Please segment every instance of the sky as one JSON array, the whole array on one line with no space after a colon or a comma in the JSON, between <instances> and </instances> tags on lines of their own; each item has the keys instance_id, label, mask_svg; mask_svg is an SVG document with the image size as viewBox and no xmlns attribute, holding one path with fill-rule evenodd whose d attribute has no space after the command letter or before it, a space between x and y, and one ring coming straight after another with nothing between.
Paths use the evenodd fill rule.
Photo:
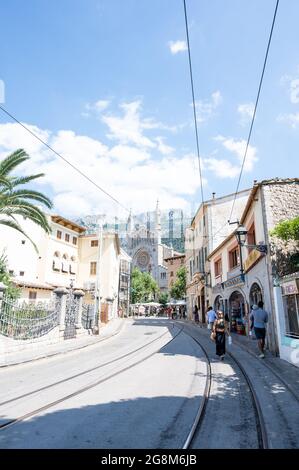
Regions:
<instances>
[{"instance_id":1,"label":"sky","mask_svg":"<svg viewBox=\"0 0 299 470\"><path fill-rule=\"evenodd\" d=\"M127 211L89 183L0 110L0 159L21 146L31 158L18 169L25 174L46 173L33 187L52 197L55 212L70 218L103 212L124 217L130 208L136 213L154 209L158 198L162 209L181 208L193 214L201 201L201 195L195 135L184 17L183 0L3 0L0 4L0 102L8 111L115 198ZM213 191L219 196L235 191L248 134L276 1L271 0L187 0L187 4L203 182L204 199L210 199ZM295 0L281 0L279 7L253 132L241 182L240 189L250 188L255 180L298 176L299 120L299 2Z\"/></svg>"}]
</instances>

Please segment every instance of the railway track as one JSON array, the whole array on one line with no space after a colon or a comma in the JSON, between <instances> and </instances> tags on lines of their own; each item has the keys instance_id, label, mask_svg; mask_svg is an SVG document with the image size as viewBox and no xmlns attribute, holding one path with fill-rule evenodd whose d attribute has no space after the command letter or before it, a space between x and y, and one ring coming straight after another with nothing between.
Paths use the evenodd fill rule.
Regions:
<instances>
[{"instance_id":1,"label":"railway track","mask_svg":"<svg viewBox=\"0 0 299 470\"><path fill-rule=\"evenodd\" d=\"M206 349L197 338L184 328L184 333L191 337L200 347L203 351L205 355L207 364L207 372L206 385L203 399L200 404L198 411L193 424L185 442L184 441L183 449L191 448L195 435L199 432L205 416L208 402L210 397L210 393L213 376L209 354ZM227 353L236 365L246 382L250 394L255 416L258 444L260 449L265 449L269 448L269 442L265 423L258 397L257 396L250 378L244 368L235 356L231 352Z\"/></svg>"},{"instance_id":2,"label":"railway track","mask_svg":"<svg viewBox=\"0 0 299 470\"><path fill-rule=\"evenodd\" d=\"M181 328L170 340L153 352L131 364L120 369L104 377L74 391L42 406L13 419L0 424L0 432L6 429L53 407L54 406L79 395L103 383L144 362L155 355L159 351L164 348L177 338L178 335L182 332L183 328ZM31 395L51 388L86 374L104 367L141 351L142 350L147 348L167 334L168 331L158 337L142 346L113 360L79 373L67 378L24 394L5 401L0 403L0 407L7 404L11 404L18 400L26 398Z\"/></svg>"}]
</instances>

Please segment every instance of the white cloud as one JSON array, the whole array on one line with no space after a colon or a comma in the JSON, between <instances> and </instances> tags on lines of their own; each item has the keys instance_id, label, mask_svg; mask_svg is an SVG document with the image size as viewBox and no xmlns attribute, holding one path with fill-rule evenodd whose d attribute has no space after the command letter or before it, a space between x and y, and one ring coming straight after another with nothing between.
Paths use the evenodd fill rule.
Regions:
<instances>
[{"instance_id":1,"label":"white cloud","mask_svg":"<svg viewBox=\"0 0 299 470\"><path fill-rule=\"evenodd\" d=\"M157 121L153 118L141 118L142 103L140 99L135 101L121 104L120 107L123 113L121 116L117 115L107 114L102 115L101 121L108 126L109 131L106 136L110 139L115 140L124 145L133 144L142 148L158 148L154 138L150 138L145 135L145 131L151 131L156 129L169 131L175 133L185 125L178 125L170 126L161 122Z\"/></svg>"},{"instance_id":2,"label":"white cloud","mask_svg":"<svg viewBox=\"0 0 299 470\"><path fill-rule=\"evenodd\" d=\"M85 118L89 117L93 114L99 115L110 106L110 101L108 100L99 100L94 103L86 103L84 109L84 111L80 114Z\"/></svg>"},{"instance_id":3,"label":"white cloud","mask_svg":"<svg viewBox=\"0 0 299 470\"><path fill-rule=\"evenodd\" d=\"M212 157L210 158L204 158L203 161L203 169L206 170L212 171L215 175L216 177L223 178L234 178L238 175L240 171L240 167L232 164L231 162L225 159L219 159Z\"/></svg>"},{"instance_id":4,"label":"white cloud","mask_svg":"<svg viewBox=\"0 0 299 470\"><path fill-rule=\"evenodd\" d=\"M221 142L224 148L225 148L236 155L241 165L242 164L245 152L247 142L243 139L238 139L228 138L221 136L217 136L214 140ZM254 165L258 160L257 155L257 151L256 147L249 145L245 162L244 167L244 171L249 172L253 170Z\"/></svg>"},{"instance_id":5,"label":"white cloud","mask_svg":"<svg viewBox=\"0 0 299 470\"><path fill-rule=\"evenodd\" d=\"M250 103L239 104L237 110L240 115L240 121L241 125L245 125L252 119L254 111L254 103L250 102Z\"/></svg>"},{"instance_id":6,"label":"white cloud","mask_svg":"<svg viewBox=\"0 0 299 470\"><path fill-rule=\"evenodd\" d=\"M284 114L279 115L276 119L280 122L285 122L290 125L293 129L296 129L299 125L299 112L296 113Z\"/></svg>"},{"instance_id":7,"label":"white cloud","mask_svg":"<svg viewBox=\"0 0 299 470\"><path fill-rule=\"evenodd\" d=\"M163 142L163 138L162 137L158 137L155 139L158 143L158 150L161 154L166 155L172 154L173 153L175 149L172 147L168 145Z\"/></svg>"},{"instance_id":8,"label":"white cloud","mask_svg":"<svg viewBox=\"0 0 299 470\"><path fill-rule=\"evenodd\" d=\"M168 44L170 50L173 55L177 54L177 53L186 51L188 49L186 41L182 40L177 40L179 41L169 41Z\"/></svg>"},{"instance_id":9,"label":"white cloud","mask_svg":"<svg viewBox=\"0 0 299 470\"><path fill-rule=\"evenodd\" d=\"M198 123L202 123L206 121L211 117L213 116L217 108L219 107L223 100L222 96L219 90L212 93L210 101L206 100L200 100L195 102L195 104L197 112L197 117Z\"/></svg>"},{"instance_id":10,"label":"white cloud","mask_svg":"<svg viewBox=\"0 0 299 470\"><path fill-rule=\"evenodd\" d=\"M280 81L282 85L286 86L287 85L288 86L288 90L291 103L295 104L299 104L299 77L294 77L287 75L283 75L285 76L282 76ZM299 67L298 70L299 72Z\"/></svg>"},{"instance_id":11,"label":"white cloud","mask_svg":"<svg viewBox=\"0 0 299 470\"><path fill-rule=\"evenodd\" d=\"M140 116L129 134L118 134L115 127L114 137L120 137L116 145L108 146L96 139L77 134L71 130L62 130L54 133L26 124L30 128L45 139L45 141L126 207L132 207L133 211L152 210L158 196L162 207L173 206L184 208L188 207L188 199L194 196L200 185L198 175L195 169L195 159L193 155L183 155L176 157L170 155L170 147L165 144L162 137L153 137L152 141L156 151L161 151L161 145L164 152L159 159L150 155L148 146L144 146L142 120ZM17 124L0 124L0 155L3 156L19 147L24 147L32 158L21 166L24 175L43 171L46 175L36 182L42 189L52 192L55 211L72 218L88 213L92 214L105 212L120 215L118 206L114 202L26 132ZM122 106L126 114L133 122L140 106L136 103ZM124 210L121 215L127 215ZM134 145L135 141L141 145Z\"/></svg>"}]
</instances>

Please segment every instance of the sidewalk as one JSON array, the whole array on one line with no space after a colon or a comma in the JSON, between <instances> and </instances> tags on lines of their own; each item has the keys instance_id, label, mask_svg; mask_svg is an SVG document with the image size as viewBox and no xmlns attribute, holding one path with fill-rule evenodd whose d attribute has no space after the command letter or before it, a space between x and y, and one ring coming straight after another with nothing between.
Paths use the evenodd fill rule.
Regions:
<instances>
[{"instance_id":1,"label":"sidewalk","mask_svg":"<svg viewBox=\"0 0 299 470\"><path fill-rule=\"evenodd\" d=\"M2 353L0 359L0 368L26 363L58 355L65 354L72 351L79 350L106 340L118 334L122 329L125 323L125 319L116 318L110 321L107 325L101 326L99 335L90 335L58 342L53 344L45 345L41 343L38 344L38 348L35 347L30 350L25 351L23 350L16 352L6 353Z\"/></svg>"},{"instance_id":2,"label":"sidewalk","mask_svg":"<svg viewBox=\"0 0 299 470\"><path fill-rule=\"evenodd\" d=\"M267 366L279 375L286 383L292 390L299 400L299 368L280 358L275 356L270 352L266 350L265 359L258 358L259 352L257 342L257 340L251 337L239 335L236 333L232 333L232 341L233 345L238 346L246 350L250 356L256 356L259 361L264 361L266 368ZM184 321L198 327L202 334L208 337L210 336L210 330L207 329L206 326L197 325L194 321L186 320Z\"/></svg>"}]
</instances>

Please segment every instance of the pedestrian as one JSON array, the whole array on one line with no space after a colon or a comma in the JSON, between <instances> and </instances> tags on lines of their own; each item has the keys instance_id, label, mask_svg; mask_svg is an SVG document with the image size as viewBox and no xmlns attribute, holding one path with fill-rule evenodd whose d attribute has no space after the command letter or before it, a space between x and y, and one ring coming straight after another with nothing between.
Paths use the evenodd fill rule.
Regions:
<instances>
[{"instance_id":1,"label":"pedestrian","mask_svg":"<svg viewBox=\"0 0 299 470\"><path fill-rule=\"evenodd\" d=\"M199 319L198 308L196 304L195 304L193 312L194 317L194 321L197 323L199 323Z\"/></svg>"},{"instance_id":2,"label":"pedestrian","mask_svg":"<svg viewBox=\"0 0 299 470\"><path fill-rule=\"evenodd\" d=\"M215 339L216 345L216 355L222 360L224 359L225 353L226 334L229 335L229 332L226 324L224 315L222 311L217 311L217 317L213 324L213 334Z\"/></svg>"},{"instance_id":3,"label":"pedestrian","mask_svg":"<svg viewBox=\"0 0 299 470\"><path fill-rule=\"evenodd\" d=\"M215 312L211 306L210 306L207 311L207 317L208 329L213 330L213 326L215 321L217 318L216 312Z\"/></svg>"},{"instance_id":4,"label":"pedestrian","mask_svg":"<svg viewBox=\"0 0 299 470\"><path fill-rule=\"evenodd\" d=\"M250 318L253 322L253 326L256 338L258 341L258 346L260 353L259 358L265 358L264 350L265 346L266 328L266 324L268 321L268 314L263 308L263 302L259 300L258 305L253 305L251 314Z\"/></svg>"}]
</instances>

